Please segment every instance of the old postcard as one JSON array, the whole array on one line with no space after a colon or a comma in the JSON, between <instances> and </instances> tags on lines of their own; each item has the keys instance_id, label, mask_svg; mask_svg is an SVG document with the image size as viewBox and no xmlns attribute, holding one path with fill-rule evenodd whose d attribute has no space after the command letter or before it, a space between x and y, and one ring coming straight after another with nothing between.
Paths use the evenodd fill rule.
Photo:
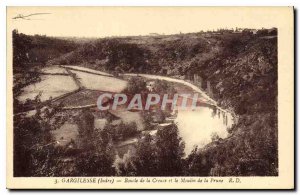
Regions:
<instances>
[{"instance_id":1,"label":"old postcard","mask_svg":"<svg viewBox=\"0 0 300 195\"><path fill-rule=\"evenodd\" d=\"M7 188L12 189L294 189L294 11L292 7L7 7Z\"/></svg>"}]
</instances>

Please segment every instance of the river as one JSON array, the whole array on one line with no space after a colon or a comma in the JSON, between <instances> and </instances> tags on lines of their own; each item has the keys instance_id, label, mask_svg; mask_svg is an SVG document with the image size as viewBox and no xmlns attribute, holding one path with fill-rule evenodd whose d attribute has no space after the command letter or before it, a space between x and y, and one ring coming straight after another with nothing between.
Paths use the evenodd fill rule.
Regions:
<instances>
[{"instance_id":1,"label":"river","mask_svg":"<svg viewBox=\"0 0 300 195\"><path fill-rule=\"evenodd\" d=\"M200 106L195 109L191 110L178 110L178 113L175 122L178 125L179 133L185 143L185 153L189 154L196 145L199 149L212 141L212 136L220 138L225 138L229 135L227 130L234 124L234 117L231 112L217 106L216 101L209 97L206 93L196 86L186 81L178 79L168 77L164 76L144 74L123 74L126 76L138 76L143 77L147 79L157 79L164 80L175 83L179 83L191 88L191 91L199 93L199 98L205 99L215 108L209 107L202 107Z\"/></svg>"}]
</instances>

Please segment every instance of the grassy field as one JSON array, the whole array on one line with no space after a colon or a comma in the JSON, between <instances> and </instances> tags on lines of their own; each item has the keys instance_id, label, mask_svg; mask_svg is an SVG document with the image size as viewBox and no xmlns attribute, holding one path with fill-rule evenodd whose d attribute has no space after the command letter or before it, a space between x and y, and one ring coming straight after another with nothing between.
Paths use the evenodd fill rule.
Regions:
<instances>
[{"instance_id":1,"label":"grassy field","mask_svg":"<svg viewBox=\"0 0 300 195\"><path fill-rule=\"evenodd\" d=\"M75 73L81 83L84 87L88 89L104 91L115 92L120 92L126 88L127 82L123 80L116 78L98 75L93 74L85 72L73 70L70 71L73 73Z\"/></svg>"},{"instance_id":2,"label":"grassy field","mask_svg":"<svg viewBox=\"0 0 300 195\"><path fill-rule=\"evenodd\" d=\"M56 75L42 75L41 78L41 82L39 82L32 84L28 86L23 89L23 93L18 97L19 100L23 102L27 99L31 99L32 100L38 95L41 93L41 101L45 101L50 99L50 97L54 98L58 97L67 93L69 93L78 89L75 83L72 78L72 77L68 76Z\"/></svg>"}]
</instances>

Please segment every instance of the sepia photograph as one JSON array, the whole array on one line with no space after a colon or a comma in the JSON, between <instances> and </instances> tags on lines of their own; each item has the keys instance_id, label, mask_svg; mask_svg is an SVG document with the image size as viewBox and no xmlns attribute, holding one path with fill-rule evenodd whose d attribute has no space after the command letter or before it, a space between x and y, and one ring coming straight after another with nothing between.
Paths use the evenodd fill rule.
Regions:
<instances>
[{"instance_id":1,"label":"sepia photograph","mask_svg":"<svg viewBox=\"0 0 300 195\"><path fill-rule=\"evenodd\" d=\"M45 177L52 188L74 185L93 183L104 183L112 188L118 184L142 185L144 189L147 182L175 188L192 183L194 188L205 188L205 182L224 188L226 184L233 188L257 188L247 184L251 178L280 180L285 173L288 178L282 188L293 188L293 166L284 165L293 165L293 66L293 7L227 7L66 7L7 7L8 71L9 82L8 87L8 114L10 118L8 141L8 173L10 179L22 179L22 182L11 182L10 186L24 186L36 188L37 184L29 183L31 178L42 182ZM285 159L280 153L280 129L287 133L281 152L289 150ZM280 62L279 56L287 52L285 58L290 61ZM280 186L270 185L265 188L276 188ZM289 170L280 169L281 164ZM283 53L280 47L288 48ZM286 44L278 44L283 39ZM274 22L268 22L272 17ZM101 186L92 188L106 188Z\"/></svg>"}]
</instances>

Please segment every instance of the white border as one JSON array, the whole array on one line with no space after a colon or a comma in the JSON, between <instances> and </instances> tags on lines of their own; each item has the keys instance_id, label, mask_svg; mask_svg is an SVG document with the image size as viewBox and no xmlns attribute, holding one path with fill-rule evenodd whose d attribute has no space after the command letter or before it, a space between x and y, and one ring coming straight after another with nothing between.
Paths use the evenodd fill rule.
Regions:
<instances>
[{"instance_id":1,"label":"white border","mask_svg":"<svg viewBox=\"0 0 300 195\"><path fill-rule=\"evenodd\" d=\"M5 189L6 183L6 164L5 166L6 158L6 143L6 82L6 43L6 22L6 6L51 6L90 6L95 5L112 6L116 5L121 6L180 6L250 6L295 6L296 9L300 7L300 1L294 0L242 0L244 1L236 0L208 0L200 2L196 0L186 0L182 1L178 0L138 0L140 1L132 0L111 0L107 1L91 0L84 0L86 1L78 0L50 0L46 2L38 0L5 0L0 2L0 19L1 25L0 32L1 36L0 53L0 61L2 65L0 67L0 81L1 85L0 89L1 91L0 104L1 108L0 117L0 127L1 129L0 134L1 140L2 145L0 150L1 154L1 159L2 165L0 169L1 175L0 183L1 187L1 193L10 193ZM50 193L60 194L61 192L53 191L55 192L47 192ZM299 25L299 21L297 19L295 28ZM299 84L297 81L297 91L299 91ZM296 56L299 56L299 49L296 54ZM298 75L300 72L299 67L297 70ZM219 192L214 192L209 194L215 194ZM296 120L300 119L299 114ZM155 192L155 194L160 194L160 192ZM298 135L297 140L299 140L299 132ZM297 46L298 46L298 41L296 42Z\"/></svg>"}]
</instances>

